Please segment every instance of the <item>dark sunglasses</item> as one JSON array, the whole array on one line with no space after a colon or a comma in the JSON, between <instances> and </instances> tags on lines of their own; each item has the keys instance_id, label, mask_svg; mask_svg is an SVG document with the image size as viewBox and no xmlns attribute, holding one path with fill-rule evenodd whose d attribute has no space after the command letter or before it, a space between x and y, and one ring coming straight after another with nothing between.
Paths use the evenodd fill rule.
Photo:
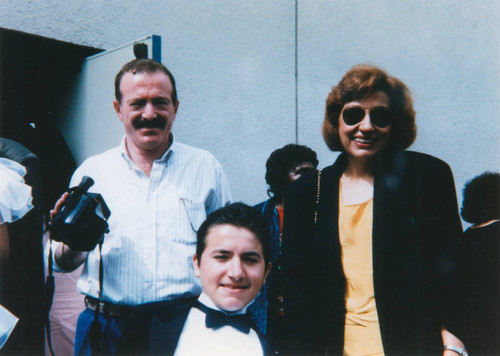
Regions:
<instances>
[{"instance_id":1,"label":"dark sunglasses","mask_svg":"<svg viewBox=\"0 0 500 356\"><path fill-rule=\"evenodd\" d=\"M391 124L393 118L391 113L389 109L385 107L376 107L370 110L366 110L361 107L348 107L343 110L342 115L343 120L347 125L352 126L360 123L369 112L370 117L372 124L380 128L384 128Z\"/></svg>"}]
</instances>

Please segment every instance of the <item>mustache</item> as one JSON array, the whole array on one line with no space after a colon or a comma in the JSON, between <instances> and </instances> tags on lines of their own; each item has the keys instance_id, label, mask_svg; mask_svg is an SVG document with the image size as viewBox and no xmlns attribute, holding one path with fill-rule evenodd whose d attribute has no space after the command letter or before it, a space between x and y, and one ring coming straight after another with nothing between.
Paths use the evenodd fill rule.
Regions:
<instances>
[{"instance_id":1,"label":"mustache","mask_svg":"<svg viewBox=\"0 0 500 356\"><path fill-rule=\"evenodd\" d=\"M155 117L154 119L148 120L141 117L140 117L136 119L135 119L132 124L136 129L147 128L157 128L161 129L165 128L167 122L165 118L161 117Z\"/></svg>"}]
</instances>

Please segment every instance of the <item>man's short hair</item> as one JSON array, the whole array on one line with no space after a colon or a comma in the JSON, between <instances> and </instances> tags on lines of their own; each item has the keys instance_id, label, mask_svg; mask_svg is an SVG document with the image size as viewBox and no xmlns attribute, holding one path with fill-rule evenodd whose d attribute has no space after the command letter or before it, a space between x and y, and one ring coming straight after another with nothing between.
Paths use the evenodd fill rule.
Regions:
<instances>
[{"instance_id":1,"label":"man's short hair","mask_svg":"<svg viewBox=\"0 0 500 356\"><path fill-rule=\"evenodd\" d=\"M272 152L266 163L266 173L265 177L266 181L269 186L268 193L269 196L278 203L282 201L286 188L289 183L289 172L295 168L298 164L306 162L312 163L315 168L318 166L317 153L307 146L294 144L288 144Z\"/></svg>"},{"instance_id":2,"label":"man's short hair","mask_svg":"<svg viewBox=\"0 0 500 356\"><path fill-rule=\"evenodd\" d=\"M500 218L500 173L486 172L468 181L465 185L463 192L463 200L461 212L461 215L464 220L470 223L479 224Z\"/></svg>"},{"instance_id":3,"label":"man's short hair","mask_svg":"<svg viewBox=\"0 0 500 356\"><path fill-rule=\"evenodd\" d=\"M202 255L206 247L206 239L212 227L223 225L230 225L239 228L245 228L255 235L262 245L262 250L266 266L270 260L270 240L268 223L259 211L245 204L239 202L230 204L211 213L205 221L201 225L197 233L197 242L196 253L198 257L198 263L201 263Z\"/></svg>"},{"instance_id":4,"label":"man's short hair","mask_svg":"<svg viewBox=\"0 0 500 356\"><path fill-rule=\"evenodd\" d=\"M381 69L372 65L361 64L353 67L346 73L340 81L337 86L333 87L327 98L326 103L325 115L322 128L323 137L328 147L333 151L344 151L338 134L339 119L342 109L346 103L363 99L377 92L383 92L388 96L393 119L388 147L403 149L407 148L415 141L417 130L415 122L415 112L413 106L413 101L409 90L401 80L391 76Z\"/></svg>"},{"instance_id":5,"label":"man's short hair","mask_svg":"<svg viewBox=\"0 0 500 356\"><path fill-rule=\"evenodd\" d=\"M173 76L169 70L162 64L151 59L135 59L125 64L120 70L117 74L115 78L115 97L118 102L121 103L122 95L120 88L122 78L125 74L129 72L133 74L142 73L152 74L158 72L162 72L168 76L172 85L172 95L171 99L174 106L177 102L177 92L176 87L175 80Z\"/></svg>"}]
</instances>

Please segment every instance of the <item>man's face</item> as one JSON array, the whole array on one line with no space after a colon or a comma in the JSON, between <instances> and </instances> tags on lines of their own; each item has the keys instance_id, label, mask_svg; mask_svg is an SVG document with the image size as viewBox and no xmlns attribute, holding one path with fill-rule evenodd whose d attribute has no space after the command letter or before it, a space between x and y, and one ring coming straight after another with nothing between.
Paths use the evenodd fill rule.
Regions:
<instances>
[{"instance_id":1,"label":"man's face","mask_svg":"<svg viewBox=\"0 0 500 356\"><path fill-rule=\"evenodd\" d=\"M120 85L120 91L122 95L121 103L115 100L113 103L116 111L125 128L128 150L141 153L163 153L170 146L170 133L176 114L178 107L178 102L173 103L171 99L172 89L172 85L167 75L162 72L133 74L129 72L122 77Z\"/></svg>"},{"instance_id":2,"label":"man's face","mask_svg":"<svg viewBox=\"0 0 500 356\"><path fill-rule=\"evenodd\" d=\"M240 310L249 304L257 295L265 281L270 269L270 263L266 266L260 241L252 232L245 228L241 228L230 225L215 225L209 229L206 239L206 246L200 259L195 254L193 260L195 276L200 278L203 291L208 295L218 308L231 312Z\"/></svg>"}]
</instances>

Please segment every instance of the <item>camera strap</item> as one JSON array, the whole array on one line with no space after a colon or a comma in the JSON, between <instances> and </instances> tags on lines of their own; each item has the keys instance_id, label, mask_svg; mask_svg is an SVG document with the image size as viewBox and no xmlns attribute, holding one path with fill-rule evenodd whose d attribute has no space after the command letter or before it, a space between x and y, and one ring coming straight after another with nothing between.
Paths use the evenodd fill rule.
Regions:
<instances>
[{"instance_id":1,"label":"camera strap","mask_svg":"<svg viewBox=\"0 0 500 356\"><path fill-rule=\"evenodd\" d=\"M99 281L98 302L97 306L94 311L94 320L91 325L89 333L89 338L92 354L99 354L99 347L101 339L102 334L101 329L101 324L99 320L99 314L101 303L101 299L103 288L103 271L102 250L102 246L103 240L102 238L98 245L99 247Z\"/></svg>"},{"instance_id":2,"label":"camera strap","mask_svg":"<svg viewBox=\"0 0 500 356\"><path fill-rule=\"evenodd\" d=\"M54 356L54 351L53 351L50 327L50 312L52 304L55 289L55 285L53 273L53 265L52 244L52 240L53 239L49 238L49 244L48 269L48 274L46 278L44 299L45 313L44 318L45 316L46 337L49 350L52 356Z\"/></svg>"}]
</instances>

